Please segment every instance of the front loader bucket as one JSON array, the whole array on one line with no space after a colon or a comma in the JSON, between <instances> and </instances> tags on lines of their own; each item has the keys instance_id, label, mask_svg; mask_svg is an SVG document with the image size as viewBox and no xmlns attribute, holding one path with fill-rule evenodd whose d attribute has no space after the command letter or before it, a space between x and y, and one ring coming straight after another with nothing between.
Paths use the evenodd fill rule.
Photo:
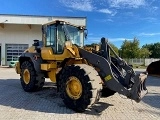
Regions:
<instances>
[{"instance_id":1,"label":"front loader bucket","mask_svg":"<svg viewBox=\"0 0 160 120\"><path fill-rule=\"evenodd\" d=\"M109 80L108 78L108 80L105 78L106 83L105 83L107 87L108 88L121 94L126 96L127 98L135 100L136 102L140 102L142 98L146 95L148 91L147 90L145 83L147 76L147 72L142 73L138 74L134 77L133 76L134 82L134 83L132 87L128 88L128 89L121 84L117 79L113 79L115 78Z\"/></svg>"},{"instance_id":2,"label":"front loader bucket","mask_svg":"<svg viewBox=\"0 0 160 120\"><path fill-rule=\"evenodd\" d=\"M143 73L137 74L134 78L135 82L133 86L130 91L131 92L131 96L129 96L127 97L136 101L136 102L140 102L141 99L146 95L148 91L147 90L146 86L145 82L146 84L147 74L149 73L145 72Z\"/></svg>"},{"instance_id":3,"label":"front loader bucket","mask_svg":"<svg viewBox=\"0 0 160 120\"><path fill-rule=\"evenodd\" d=\"M160 76L160 59L159 61L151 62L153 63L149 64L146 70L147 71L149 75L153 75Z\"/></svg>"}]
</instances>

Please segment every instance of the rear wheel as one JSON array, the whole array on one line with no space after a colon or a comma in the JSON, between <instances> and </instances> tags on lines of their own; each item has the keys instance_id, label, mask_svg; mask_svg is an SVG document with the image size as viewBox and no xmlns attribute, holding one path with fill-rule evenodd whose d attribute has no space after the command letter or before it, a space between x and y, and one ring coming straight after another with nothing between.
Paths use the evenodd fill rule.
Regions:
<instances>
[{"instance_id":1,"label":"rear wheel","mask_svg":"<svg viewBox=\"0 0 160 120\"><path fill-rule=\"evenodd\" d=\"M44 74L37 74L32 63L28 61L24 61L21 65L21 70L20 79L22 87L24 90L24 91L29 92L31 92L39 90L43 87L45 79L43 75Z\"/></svg>"},{"instance_id":2,"label":"rear wheel","mask_svg":"<svg viewBox=\"0 0 160 120\"><path fill-rule=\"evenodd\" d=\"M66 106L73 110L78 112L82 112L90 106L97 102L100 98L100 92L102 88L101 79L96 70L90 66L89 66L85 64L77 64L79 65L75 65L67 66L63 69L59 78L59 82L60 92L62 99Z\"/></svg>"}]
</instances>

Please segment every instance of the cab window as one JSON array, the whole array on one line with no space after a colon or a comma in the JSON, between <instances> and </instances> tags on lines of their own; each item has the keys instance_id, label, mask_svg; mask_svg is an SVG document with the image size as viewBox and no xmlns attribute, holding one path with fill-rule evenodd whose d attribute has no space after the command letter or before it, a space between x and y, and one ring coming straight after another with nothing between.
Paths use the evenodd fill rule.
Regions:
<instances>
[{"instance_id":1,"label":"cab window","mask_svg":"<svg viewBox=\"0 0 160 120\"><path fill-rule=\"evenodd\" d=\"M65 36L64 32L62 28L62 25L58 25L57 28L57 53L62 53L64 49L65 41Z\"/></svg>"},{"instance_id":2,"label":"cab window","mask_svg":"<svg viewBox=\"0 0 160 120\"><path fill-rule=\"evenodd\" d=\"M52 25L47 28L47 33L46 46L51 46L55 52L56 50L56 29L55 25Z\"/></svg>"}]
</instances>

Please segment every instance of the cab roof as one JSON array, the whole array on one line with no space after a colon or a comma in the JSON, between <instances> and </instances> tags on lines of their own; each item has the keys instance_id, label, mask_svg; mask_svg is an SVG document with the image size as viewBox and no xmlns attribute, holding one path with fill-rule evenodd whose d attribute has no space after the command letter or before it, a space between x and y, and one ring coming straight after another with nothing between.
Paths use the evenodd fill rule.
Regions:
<instances>
[{"instance_id":1,"label":"cab roof","mask_svg":"<svg viewBox=\"0 0 160 120\"><path fill-rule=\"evenodd\" d=\"M80 26L72 24L69 22L68 22L61 20L56 20L54 21L53 21L43 24L43 26L47 25L58 24L65 24L77 27L80 27L85 28L85 26L79 25Z\"/></svg>"}]
</instances>

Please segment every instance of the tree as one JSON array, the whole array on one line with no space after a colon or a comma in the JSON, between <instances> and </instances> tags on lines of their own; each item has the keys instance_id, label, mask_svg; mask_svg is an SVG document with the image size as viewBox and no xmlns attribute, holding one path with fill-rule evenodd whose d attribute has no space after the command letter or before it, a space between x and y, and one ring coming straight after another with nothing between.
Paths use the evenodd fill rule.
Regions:
<instances>
[{"instance_id":1,"label":"tree","mask_svg":"<svg viewBox=\"0 0 160 120\"><path fill-rule=\"evenodd\" d=\"M126 40L122 43L120 51L122 53L120 53L122 58L139 58L140 56L140 55L139 40L136 38L134 38L133 41L130 41Z\"/></svg>"},{"instance_id":2,"label":"tree","mask_svg":"<svg viewBox=\"0 0 160 120\"><path fill-rule=\"evenodd\" d=\"M152 44L147 44L141 47L143 48L147 48L150 52L151 54L148 56L151 58L160 58L160 44L159 42Z\"/></svg>"},{"instance_id":3,"label":"tree","mask_svg":"<svg viewBox=\"0 0 160 120\"><path fill-rule=\"evenodd\" d=\"M140 58L148 58L151 53L147 48L141 48L140 51Z\"/></svg>"}]
</instances>

